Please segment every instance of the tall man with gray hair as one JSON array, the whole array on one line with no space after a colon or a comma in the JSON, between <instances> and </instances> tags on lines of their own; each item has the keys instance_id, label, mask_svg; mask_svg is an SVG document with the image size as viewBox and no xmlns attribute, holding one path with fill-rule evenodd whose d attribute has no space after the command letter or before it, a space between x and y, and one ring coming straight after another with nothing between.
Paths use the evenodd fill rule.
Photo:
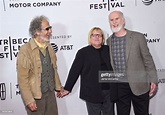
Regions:
<instances>
[{"instance_id":1,"label":"tall man with gray hair","mask_svg":"<svg viewBox=\"0 0 165 115\"><path fill-rule=\"evenodd\" d=\"M117 99L116 103L117 107L117 115L130 115L131 102L133 105L133 107L135 115L149 115L149 96L153 95L156 91L158 82L158 79L154 62L152 57L149 51L146 40L143 34L138 32L132 31L125 29L125 19L123 13L120 11L114 11L110 13L109 17L109 21L111 29L113 33L107 40L107 44L110 46L110 50L111 62L113 69L116 73L120 72L124 73L124 82L120 81L120 83L117 83L115 92Z\"/></svg>"},{"instance_id":2,"label":"tall man with gray hair","mask_svg":"<svg viewBox=\"0 0 165 115\"><path fill-rule=\"evenodd\" d=\"M52 31L51 28L52 28L49 24L48 18L44 16L37 16L31 21L29 29L29 32L32 38L31 38L29 42L23 45L20 49L17 59L17 63L18 81L21 94L24 103L26 107L27 113L29 115L58 115L57 105L54 91L60 91L63 89L57 72L57 67L56 63L57 59L54 51L49 42L51 35Z\"/></svg>"}]
</instances>

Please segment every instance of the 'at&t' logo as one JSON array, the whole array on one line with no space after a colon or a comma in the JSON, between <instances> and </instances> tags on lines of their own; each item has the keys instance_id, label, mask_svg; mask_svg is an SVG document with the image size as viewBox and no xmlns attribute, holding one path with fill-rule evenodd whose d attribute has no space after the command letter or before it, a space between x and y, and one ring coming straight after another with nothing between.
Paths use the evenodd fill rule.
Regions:
<instances>
[{"instance_id":1,"label":"'at&t' logo","mask_svg":"<svg viewBox=\"0 0 165 115\"><path fill-rule=\"evenodd\" d=\"M149 5L152 4L153 0L142 0L142 1L145 5Z\"/></svg>"},{"instance_id":2,"label":"'at&t' logo","mask_svg":"<svg viewBox=\"0 0 165 115\"><path fill-rule=\"evenodd\" d=\"M154 2L165 2L165 0L142 0L143 4L148 6L152 4Z\"/></svg>"},{"instance_id":3,"label":"'at&t' logo","mask_svg":"<svg viewBox=\"0 0 165 115\"><path fill-rule=\"evenodd\" d=\"M58 47L55 43L51 43L51 45L53 48L56 54L58 50L72 50L73 49L73 45L72 44L70 45L64 45L60 46L60 48L58 48Z\"/></svg>"},{"instance_id":4,"label":"'at&t' logo","mask_svg":"<svg viewBox=\"0 0 165 115\"><path fill-rule=\"evenodd\" d=\"M5 100L6 98L6 88L5 83L0 83L0 98L1 100Z\"/></svg>"}]
</instances>

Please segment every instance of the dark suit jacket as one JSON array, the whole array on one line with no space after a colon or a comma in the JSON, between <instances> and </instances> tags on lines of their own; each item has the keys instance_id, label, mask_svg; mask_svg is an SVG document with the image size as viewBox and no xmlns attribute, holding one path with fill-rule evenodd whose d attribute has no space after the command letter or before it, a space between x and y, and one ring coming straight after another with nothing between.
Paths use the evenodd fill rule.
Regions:
<instances>
[{"instance_id":1,"label":"dark suit jacket","mask_svg":"<svg viewBox=\"0 0 165 115\"><path fill-rule=\"evenodd\" d=\"M143 34L139 33L140 32L131 31L127 30L126 39L126 72L129 84L132 91L135 95L140 95L145 93L149 91L150 89L150 83L153 82L157 84L158 83L158 79L156 70L154 62L152 57L149 51L146 40ZM111 38L114 36L112 35L107 39L107 43L110 47L110 51L111 61L112 66L114 69L113 59L111 49Z\"/></svg>"},{"instance_id":2,"label":"dark suit jacket","mask_svg":"<svg viewBox=\"0 0 165 115\"><path fill-rule=\"evenodd\" d=\"M100 65L100 61L99 54L93 46L90 45L83 48L78 51L75 58L70 70L66 83L64 89L71 91L73 87L79 76L80 74L80 98L87 101L96 103L97 102L102 102L103 100L101 90L102 92L101 85L98 78L99 76ZM112 70L112 68L110 64L109 49L110 48L106 45L103 45L101 50L101 54L104 61L105 62L108 69L108 70Z\"/></svg>"}]
</instances>

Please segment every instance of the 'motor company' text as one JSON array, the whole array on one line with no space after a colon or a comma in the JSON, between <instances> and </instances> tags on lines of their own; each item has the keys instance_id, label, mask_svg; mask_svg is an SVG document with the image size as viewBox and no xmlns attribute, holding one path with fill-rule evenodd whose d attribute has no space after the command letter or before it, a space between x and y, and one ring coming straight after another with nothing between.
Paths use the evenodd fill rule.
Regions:
<instances>
[{"instance_id":1,"label":"'motor company' text","mask_svg":"<svg viewBox=\"0 0 165 115\"><path fill-rule=\"evenodd\" d=\"M41 7L54 6L60 6L61 4L61 2L36 2L34 3L10 3L9 6L10 8L14 8L27 7Z\"/></svg>"}]
</instances>

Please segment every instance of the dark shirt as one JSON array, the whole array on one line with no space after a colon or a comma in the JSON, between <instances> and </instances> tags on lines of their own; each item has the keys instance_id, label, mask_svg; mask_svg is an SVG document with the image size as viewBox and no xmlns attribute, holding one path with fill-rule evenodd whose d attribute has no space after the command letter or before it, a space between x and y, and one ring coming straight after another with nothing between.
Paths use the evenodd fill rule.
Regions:
<instances>
[{"instance_id":1,"label":"dark shirt","mask_svg":"<svg viewBox=\"0 0 165 115\"><path fill-rule=\"evenodd\" d=\"M99 53L100 63L100 71L107 71L108 69L108 68L104 60L103 59L102 55L101 54L102 47L98 49L95 50ZM102 90L109 90L109 83L101 83Z\"/></svg>"}]
</instances>

